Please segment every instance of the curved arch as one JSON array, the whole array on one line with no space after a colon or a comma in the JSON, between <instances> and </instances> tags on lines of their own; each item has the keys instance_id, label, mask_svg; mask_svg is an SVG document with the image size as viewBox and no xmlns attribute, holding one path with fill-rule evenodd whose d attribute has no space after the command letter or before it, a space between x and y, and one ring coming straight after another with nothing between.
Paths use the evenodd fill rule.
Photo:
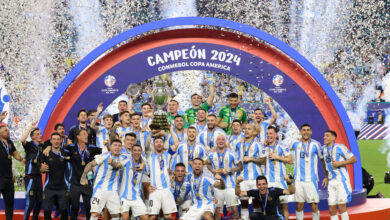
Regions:
<instances>
[{"instance_id":1,"label":"curved arch","mask_svg":"<svg viewBox=\"0 0 390 220\"><path fill-rule=\"evenodd\" d=\"M302 56L289 46L268 34L247 25L221 19L211 18L187 17L162 20L136 27L111 39L94 50L75 66L65 78L56 91L46 107L38 126L44 130L44 137L48 134L47 130L51 131L55 120L62 121L85 90L104 73L114 66L124 62L127 58L141 54L145 51L181 43L205 43L223 46L229 45L230 48L243 51L264 60L280 70L281 74L291 77L294 81L316 106L326 122L327 127L334 129L341 135L341 142L347 145L357 157L359 162L354 165L354 170L358 171L361 169L359 152L353 130L346 113L337 96L321 74ZM237 35L226 32L223 38L214 35L208 39L204 33L198 36L191 31L192 36L188 36L188 30L166 32L164 37L157 34L158 40L152 41L153 37L145 37L118 48L106 55L88 68L83 74L79 75L88 65L104 52L117 44L142 33L156 29L172 26L185 25L194 25L197 24L229 28L259 38L281 50L284 54L263 44L249 48L250 42L259 43L251 39L243 37L237 40ZM361 189L361 172L353 172L354 185L355 189ZM145 74L141 76L134 76L134 82L154 76ZM251 78L240 75L242 79ZM241 48L244 44L248 48ZM191 67L190 69L203 69Z\"/></svg>"}]
</instances>

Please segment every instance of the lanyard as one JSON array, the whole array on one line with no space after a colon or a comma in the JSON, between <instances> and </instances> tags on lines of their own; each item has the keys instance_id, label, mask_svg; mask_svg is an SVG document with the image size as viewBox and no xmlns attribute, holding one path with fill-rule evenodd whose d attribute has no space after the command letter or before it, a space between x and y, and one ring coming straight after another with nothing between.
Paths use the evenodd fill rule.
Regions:
<instances>
[{"instance_id":1,"label":"lanyard","mask_svg":"<svg viewBox=\"0 0 390 220\"><path fill-rule=\"evenodd\" d=\"M214 136L214 130L211 134L208 130L207 133L207 144L209 144L209 147L212 148L214 144L213 143L211 140L211 136Z\"/></svg>"},{"instance_id":2,"label":"lanyard","mask_svg":"<svg viewBox=\"0 0 390 220\"><path fill-rule=\"evenodd\" d=\"M63 148L66 144L68 139L64 136L63 140L61 144L61 148Z\"/></svg>"},{"instance_id":3,"label":"lanyard","mask_svg":"<svg viewBox=\"0 0 390 220\"><path fill-rule=\"evenodd\" d=\"M198 133L199 133L204 129L205 125L198 125L198 123L195 124L197 125L195 125Z\"/></svg>"},{"instance_id":4,"label":"lanyard","mask_svg":"<svg viewBox=\"0 0 390 220\"><path fill-rule=\"evenodd\" d=\"M164 160L161 154L160 156L159 154L158 158L159 160L160 170L163 170L164 166Z\"/></svg>"},{"instance_id":5,"label":"lanyard","mask_svg":"<svg viewBox=\"0 0 390 220\"><path fill-rule=\"evenodd\" d=\"M237 110L238 110L236 107L234 114L233 113L232 109L230 107L229 105L230 117L230 124L233 120L238 119L237 116Z\"/></svg>"},{"instance_id":6,"label":"lanyard","mask_svg":"<svg viewBox=\"0 0 390 220\"><path fill-rule=\"evenodd\" d=\"M131 159L133 172L133 181L132 181L134 184L134 186L136 182L138 177L138 173L135 169L136 166L140 164L138 163L136 163L132 160L134 159Z\"/></svg>"},{"instance_id":7,"label":"lanyard","mask_svg":"<svg viewBox=\"0 0 390 220\"><path fill-rule=\"evenodd\" d=\"M143 116L141 117L142 121L142 126L140 127L146 127L150 119L150 118L149 116L146 120Z\"/></svg>"},{"instance_id":8,"label":"lanyard","mask_svg":"<svg viewBox=\"0 0 390 220\"><path fill-rule=\"evenodd\" d=\"M327 153L328 153L331 160L332 162L333 160L333 155L334 147L335 143L330 147L331 149L329 153L329 149L328 147Z\"/></svg>"},{"instance_id":9,"label":"lanyard","mask_svg":"<svg viewBox=\"0 0 390 220\"><path fill-rule=\"evenodd\" d=\"M84 155L86 155L87 159L89 159L89 155L87 151L87 145L86 147L83 152L82 150L81 152L81 150L78 144L77 143L78 151L78 152L80 155L82 162L86 162L84 160Z\"/></svg>"},{"instance_id":10,"label":"lanyard","mask_svg":"<svg viewBox=\"0 0 390 220\"><path fill-rule=\"evenodd\" d=\"M184 136L184 132L183 131L181 135L179 135L176 130L177 129L173 129L178 138L179 143L181 143L183 140Z\"/></svg>"},{"instance_id":11,"label":"lanyard","mask_svg":"<svg viewBox=\"0 0 390 220\"><path fill-rule=\"evenodd\" d=\"M53 149L52 151L53 153L58 156L62 159L66 159L65 158L62 154L60 149L59 152L60 153L56 153Z\"/></svg>"},{"instance_id":12,"label":"lanyard","mask_svg":"<svg viewBox=\"0 0 390 220\"><path fill-rule=\"evenodd\" d=\"M39 148L39 144L35 144L34 140L33 142L32 140L33 145L36 146L37 150L37 153L35 159L34 157L34 161L36 161L40 153Z\"/></svg>"},{"instance_id":13,"label":"lanyard","mask_svg":"<svg viewBox=\"0 0 390 220\"><path fill-rule=\"evenodd\" d=\"M5 149L7 153L7 155L10 155L9 150L8 142L6 140L7 144L5 143L1 140L0 140Z\"/></svg>"},{"instance_id":14,"label":"lanyard","mask_svg":"<svg viewBox=\"0 0 390 220\"><path fill-rule=\"evenodd\" d=\"M180 191L182 186L184 182L184 181L180 183L179 181L179 185L177 181L175 181L175 186L174 193L176 200L180 195Z\"/></svg>"},{"instance_id":15,"label":"lanyard","mask_svg":"<svg viewBox=\"0 0 390 220\"><path fill-rule=\"evenodd\" d=\"M302 148L304 149L304 152L307 158L309 155L309 151L310 149L311 139L308 143L307 147L306 148L303 141L301 141Z\"/></svg>"},{"instance_id":16,"label":"lanyard","mask_svg":"<svg viewBox=\"0 0 390 220\"><path fill-rule=\"evenodd\" d=\"M262 203L263 206L263 211L265 214L266 210L267 203L269 192L269 191L267 188L267 193L264 205ZM263 203L262 197L259 191L259 195L261 202Z\"/></svg>"},{"instance_id":17,"label":"lanyard","mask_svg":"<svg viewBox=\"0 0 390 220\"><path fill-rule=\"evenodd\" d=\"M203 179L203 173L202 176L197 179L195 177L195 192L197 197L199 197L199 192L201 183Z\"/></svg>"},{"instance_id":18,"label":"lanyard","mask_svg":"<svg viewBox=\"0 0 390 220\"><path fill-rule=\"evenodd\" d=\"M188 144L187 142L188 150L188 160L191 161L193 160L193 152L195 148L195 146L191 146L189 145Z\"/></svg>"}]
</instances>

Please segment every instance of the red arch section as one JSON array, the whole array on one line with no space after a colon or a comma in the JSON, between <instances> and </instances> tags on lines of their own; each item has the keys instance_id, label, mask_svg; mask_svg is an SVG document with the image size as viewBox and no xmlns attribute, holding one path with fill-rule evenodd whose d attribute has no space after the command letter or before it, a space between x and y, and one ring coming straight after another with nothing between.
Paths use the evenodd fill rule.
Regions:
<instances>
[{"instance_id":1,"label":"red arch section","mask_svg":"<svg viewBox=\"0 0 390 220\"><path fill-rule=\"evenodd\" d=\"M348 139L343 126L335 108L330 100L322 89L308 73L288 57L276 49L250 38L229 32L209 29L180 29L153 34L130 42L114 50L100 59L83 72L70 86L56 106L49 120L43 137L48 138L50 133L54 130L55 124L63 121L73 105L84 91L99 77L111 68L120 62L143 51L162 46L180 43L189 43L193 42L217 44L232 47L247 52L263 59L273 65L277 67L283 72L294 80L309 96L315 104L321 113L330 129L334 130L339 134L337 141L349 147ZM347 166L349 172L352 186L354 189L353 165Z\"/></svg>"}]
</instances>

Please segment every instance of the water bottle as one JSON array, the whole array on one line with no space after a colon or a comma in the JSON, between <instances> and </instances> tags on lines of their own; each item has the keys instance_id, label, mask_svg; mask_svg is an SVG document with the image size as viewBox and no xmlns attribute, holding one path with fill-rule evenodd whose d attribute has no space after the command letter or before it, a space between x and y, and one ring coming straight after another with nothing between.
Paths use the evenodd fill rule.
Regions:
<instances>
[{"instance_id":1,"label":"water bottle","mask_svg":"<svg viewBox=\"0 0 390 220\"><path fill-rule=\"evenodd\" d=\"M87 179L89 180L93 180L94 179L94 175L92 171L89 171L87 174Z\"/></svg>"}]
</instances>

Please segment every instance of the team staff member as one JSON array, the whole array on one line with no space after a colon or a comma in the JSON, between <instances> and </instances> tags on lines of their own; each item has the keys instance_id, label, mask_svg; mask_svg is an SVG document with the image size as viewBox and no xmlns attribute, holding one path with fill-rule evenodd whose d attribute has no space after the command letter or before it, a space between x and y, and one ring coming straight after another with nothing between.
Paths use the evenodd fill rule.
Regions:
<instances>
[{"instance_id":1,"label":"team staff member","mask_svg":"<svg viewBox=\"0 0 390 220\"><path fill-rule=\"evenodd\" d=\"M62 138L60 134L55 132L51 134L50 141L52 146L48 156L41 154L40 158L42 162L40 170L42 173L46 173L46 178L43 192L43 196L44 220L50 220L52 211L53 204L58 204L57 209L61 215L61 220L68 220L69 190L70 185L69 180L69 172L67 164L67 159L69 159L69 155L67 158L63 155L66 155L64 149L61 149Z\"/></svg>"},{"instance_id":2,"label":"team staff member","mask_svg":"<svg viewBox=\"0 0 390 220\"><path fill-rule=\"evenodd\" d=\"M92 194L92 185L90 181L88 185L84 186L80 184L80 179L84 170L85 166L94 159L95 155L101 154L101 149L93 145L88 144L88 134L86 130L82 129L77 131L76 136L77 140L76 143L70 145L65 147L66 156L70 156L71 180L70 178L71 187L70 185L71 203L71 220L77 220L77 217L80 204L80 194L83 198L83 201L90 201ZM90 217L90 202L84 202L84 207L86 211L86 216L88 220ZM47 147L44 152L44 155L48 156L51 149L51 147Z\"/></svg>"},{"instance_id":3,"label":"team staff member","mask_svg":"<svg viewBox=\"0 0 390 220\"><path fill-rule=\"evenodd\" d=\"M183 215L180 219L185 220L199 220L203 219L210 220L214 219L213 217L215 210L214 188L217 188L221 190L225 189L225 183L223 179L219 174L214 177L219 181L215 181L214 178L203 173L203 169L204 165L203 163L203 159L199 158L195 158L193 162L193 173L187 178L191 185L191 194L193 205L189 208L188 212Z\"/></svg>"},{"instance_id":4,"label":"team staff member","mask_svg":"<svg viewBox=\"0 0 390 220\"><path fill-rule=\"evenodd\" d=\"M210 94L206 101L206 102L201 105L202 97L196 93L195 92L192 96L191 94L191 101L192 107L186 110L185 113L186 119L188 123L189 127L190 126L196 123L196 116L199 109L204 109L207 113L213 104L215 95L215 89L213 84L212 83L209 87L210 91Z\"/></svg>"},{"instance_id":5,"label":"team staff member","mask_svg":"<svg viewBox=\"0 0 390 220\"><path fill-rule=\"evenodd\" d=\"M14 185L12 169L12 156L17 160L24 163L24 158L17 152L13 142L10 139L10 134L8 128L2 125L0 127L0 145L1 143L0 150L0 192L4 198L5 208L6 220L13 220L14 200ZM7 114L3 112L0 115L0 123L4 119Z\"/></svg>"},{"instance_id":6,"label":"team staff member","mask_svg":"<svg viewBox=\"0 0 390 220\"><path fill-rule=\"evenodd\" d=\"M87 124L88 118L87 111L84 109L80 109L77 115L78 123L78 124L70 128L69 135L69 139L70 139L72 143L76 143L77 139L77 137L76 137L79 130L83 129L87 131L88 137L88 144L96 145L96 134L94 130Z\"/></svg>"},{"instance_id":7,"label":"team staff member","mask_svg":"<svg viewBox=\"0 0 390 220\"><path fill-rule=\"evenodd\" d=\"M227 208L232 210L232 219L235 220L239 219L238 204L238 199L236 195L234 190L235 186L235 181L236 173L243 169L242 163L239 159L237 154L232 150L227 148L226 138L225 135L219 135L217 138L217 143L215 152L210 152L208 158L208 168L214 176L218 175L222 177L225 183L225 189L221 190L215 188L215 196L218 201L215 213L215 219L220 219L220 212L223 207L225 202Z\"/></svg>"},{"instance_id":8,"label":"team staff member","mask_svg":"<svg viewBox=\"0 0 390 220\"><path fill-rule=\"evenodd\" d=\"M218 115L217 125L222 128L224 129L224 130L227 134L231 134L232 131L231 128L233 120L237 119L238 120L243 124L243 127L247 122L247 113L245 109L239 106L238 107L239 102L239 98L237 93L231 93L228 97L228 101L229 105L226 105L221 108Z\"/></svg>"},{"instance_id":9,"label":"team staff member","mask_svg":"<svg viewBox=\"0 0 390 220\"><path fill-rule=\"evenodd\" d=\"M114 114L113 117L113 121L114 123L119 121L119 122L121 121L120 116L122 112L127 111L128 111L128 105L127 101L123 100L122 100L120 101L119 101L118 105L118 109L119 113Z\"/></svg>"},{"instance_id":10,"label":"team staff member","mask_svg":"<svg viewBox=\"0 0 390 220\"><path fill-rule=\"evenodd\" d=\"M331 220L338 220L337 211L337 204L342 220L348 220L349 218L346 208L346 203L351 202L351 195L352 189L350 183L349 175L347 170L346 165L355 163L357 160L355 156L349 151L347 147L341 144L335 143L337 137L337 133L332 130L327 130L324 135L324 144L325 144L322 148L326 163L326 167L328 174L329 182L324 184L328 186L328 201L329 209Z\"/></svg>"},{"instance_id":11,"label":"team staff member","mask_svg":"<svg viewBox=\"0 0 390 220\"><path fill-rule=\"evenodd\" d=\"M120 169L122 166L120 162L119 163L120 158L119 158L122 146L122 142L118 139L114 139L109 147L110 151L100 155L95 156L95 159L89 163L85 168L80 181L80 185L87 186L89 183L87 176L88 172L92 171L93 167L97 166L96 171L93 190L93 195L92 200L87 200L86 202L91 202L91 220L97 220L104 207L107 207L108 211L110 214L113 220L119 220L120 216L120 204L118 192L118 188L120 179Z\"/></svg>"},{"instance_id":12,"label":"team staff member","mask_svg":"<svg viewBox=\"0 0 390 220\"><path fill-rule=\"evenodd\" d=\"M322 161L324 171L326 171L325 164L323 160L323 157L320 143L315 140L311 139L312 132L310 124L303 124L300 129L301 136L301 140L296 142L292 144L292 149L295 153L295 165L294 174L296 193L295 191L296 211L296 216L297 220L303 220L304 216L303 210L305 202L310 203L312 214L313 220L319 220L320 216L318 208L319 197L318 190L318 158ZM325 183L327 180L323 180L323 186ZM327 179L327 173L326 172L325 178Z\"/></svg>"},{"instance_id":13,"label":"team staff member","mask_svg":"<svg viewBox=\"0 0 390 220\"><path fill-rule=\"evenodd\" d=\"M42 154L42 150L43 146L41 143L41 132L39 128L37 128L37 122L33 122L23 135L21 141L25 151L25 157L26 161L25 166L25 178L24 178L26 194L26 204L24 214L24 219L29 219L30 213L34 208L33 215L33 220L37 220L38 218L42 202L42 181L40 169L40 154ZM28 134L31 138L31 141L27 142Z\"/></svg>"},{"instance_id":14,"label":"team staff member","mask_svg":"<svg viewBox=\"0 0 390 220\"><path fill-rule=\"evenodd\" d=\"M61 148L65 148L63 147L72 143L68 137L65 133L65 125L61 123L57 123L54 128L55 132L59 133L61 135L62 139ZM51 146L51 142L50 138L44 142L44 150L47 146Z\"/></svg>"},{"instance_id":15,"label":"team staff member","mask_svg":"<svg viewBox=\"0 0 390 220\"><path fill-rule=\"evenodd\" d=\"M284 178L284 179L288 185L288 189L274 188L268 188L268 183L266 177L260 176L256 178L256 185L257 189L253 190L245 191L241 191L240 186L239 188L239 183L243 181L243 177L238 177L236 186L235 191L237 196L244 197L251 196L249 197L254 197L258 204L260 204L262 212L255 212L250 215L250 220L279 220L285 218L281 215L280 202L279 197L283 195L287 195L294 194L295 190L292 180L289 179L287 175Z\"/></svg>"}]
</instances>

